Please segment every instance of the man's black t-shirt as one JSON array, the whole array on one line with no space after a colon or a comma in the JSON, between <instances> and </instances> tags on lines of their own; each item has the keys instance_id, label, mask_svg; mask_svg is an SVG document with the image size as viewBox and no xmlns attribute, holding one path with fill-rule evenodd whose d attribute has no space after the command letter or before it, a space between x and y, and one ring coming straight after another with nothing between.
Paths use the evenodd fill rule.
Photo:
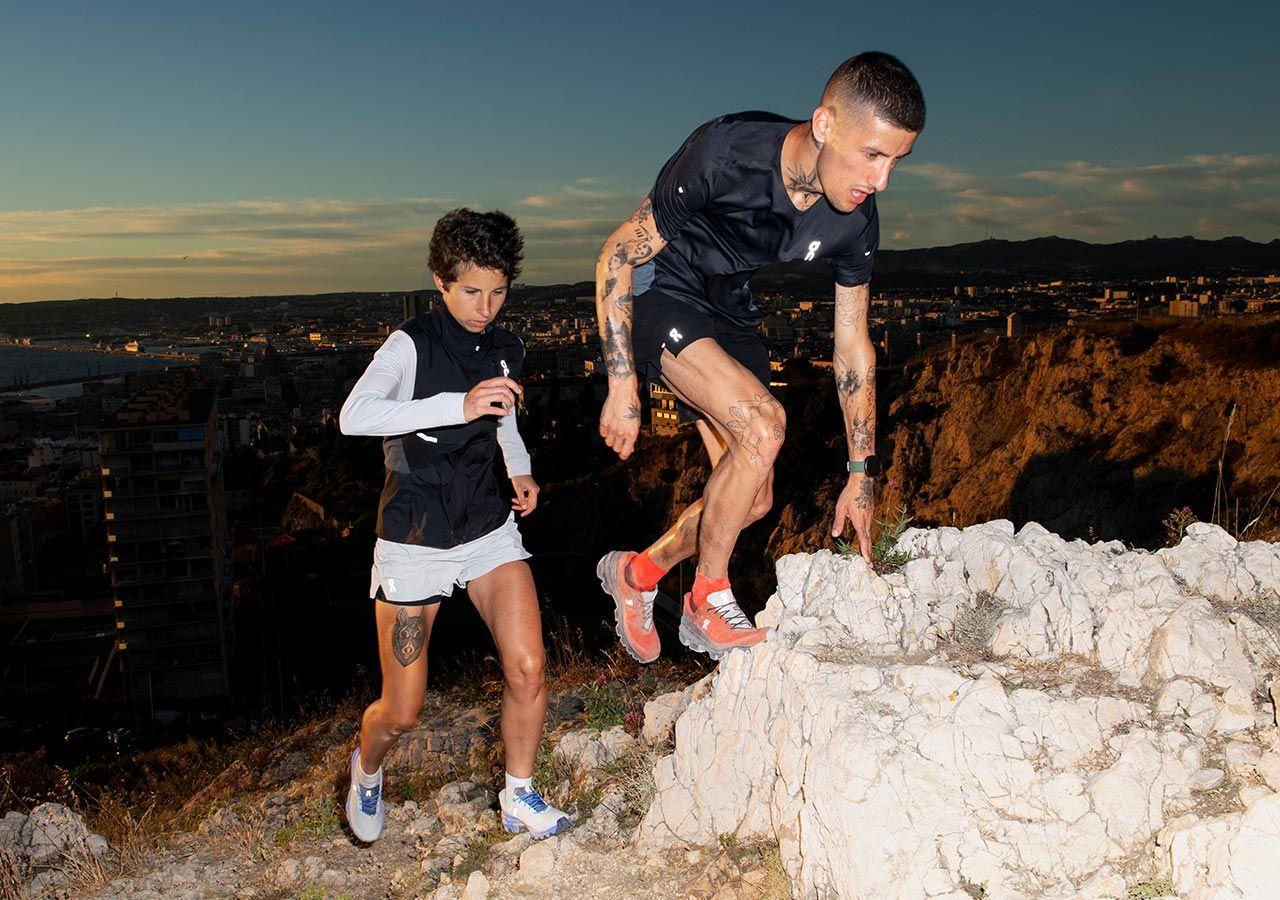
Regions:
<instances>
[{"instance_id":1,"label":"man's black t-shirt","mask_svg":"<svg viewBox=\"0 0 1280 900\"><path fill-rule=\"evenodd\" d=\"M838 285L855 286L869 281L878 244L878 222L874 195L850 213L837 212L824 198L802 213L794 206L784 184L780 167L783 138L799 122L761 111L722 116L698 128L663 167L650 196L657 227L667 245L651 263L636 270L636 291L651 287L744 328L757 326L764 315L753 302L749 282L756 269L779 262L830 258Z\"/></svg>"}]
</instances>

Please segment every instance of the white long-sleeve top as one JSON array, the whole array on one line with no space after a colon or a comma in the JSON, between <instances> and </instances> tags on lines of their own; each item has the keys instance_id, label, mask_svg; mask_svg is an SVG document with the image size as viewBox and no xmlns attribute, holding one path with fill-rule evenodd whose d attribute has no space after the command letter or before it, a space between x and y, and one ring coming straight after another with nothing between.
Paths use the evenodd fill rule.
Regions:
<instances>
[{"instance_id":1,"label":"white long-sleeve top","mask_svg":"<svg viewBox=\"0 0 1280 900\"><path fill-rule=\"evenodd\" d=\"M397 329L391 333L379 349L345 401L339 415L339 427L344 435L393 436L421 430L460 424L466 422L463 404L465 392L442 392L422 399L413 399L416 375L417 355L413 338ZM515 411L499 419L496 435L509 477L531 475L531 460L517 427Z\"/></svg>"}]
</instances>

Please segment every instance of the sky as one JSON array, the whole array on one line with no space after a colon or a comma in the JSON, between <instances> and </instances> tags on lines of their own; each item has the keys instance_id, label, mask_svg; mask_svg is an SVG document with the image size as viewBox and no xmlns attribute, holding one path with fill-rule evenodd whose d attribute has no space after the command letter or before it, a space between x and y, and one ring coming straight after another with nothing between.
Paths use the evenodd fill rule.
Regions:
<instances>
[{"instance_id":1,"label":"sky","mask_svg":"<svg viewBox=\"0 0 1280 900\"><path fill-rule=\"evenodd\" d=\"M671 2L261 3L15 2L0 12L0 302L92 296L175 296L411 289L426 286L426 244L437 216L457 206L503 210L516 217L527 237L525 282L589 280L599 244L647 193L660 166L699 123L723 113L757 109L808 117L830 72L845 58L870 48L896 54L917 74L929 105L927 128L879 201L883 248L896 249L1053 234L1101 243L1149 236L1245 237L1263 242L1280 236L1279 3L1119 3L1027 4Z\"/></svg>"}]
</instances>

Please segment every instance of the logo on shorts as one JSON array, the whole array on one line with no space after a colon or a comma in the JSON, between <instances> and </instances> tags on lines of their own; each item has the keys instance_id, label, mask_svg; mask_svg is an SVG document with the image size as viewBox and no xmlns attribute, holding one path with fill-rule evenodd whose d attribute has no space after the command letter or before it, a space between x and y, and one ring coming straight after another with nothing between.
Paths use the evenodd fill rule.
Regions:
<instances>
[{"instance_id":1,"label":"logo on shorts","mask_svg":"<svg viewBox=\"0 0 1280 900\"><path fill-rule=\"evenodd\" d=\"M670 338L675 342L680 342L683 338L683 336L676 328L672 328L669 332Z\"/></svg>"},{"instance_id":2,"label":"logo on shorts","mask_svg":"<svg viewBox=\"0 0 1280 900\"><path fill-rule=\"evenodd\" d=\"M391 594L396 591L395 580L392 578L385 578L384 581L387 593Z\"/></svg>"},{"instance_id":3,"label":"logo on shorts","mask_svg":"<svg viewBox=\"0 0 1280 900\"><path fill-rule=\"evenodd\" d=\"M809 244L807 253L803 261L811 261L815 259L816 252L817 252L821 245L821 240L815 240Z\"/></svg>"}]
</instances>

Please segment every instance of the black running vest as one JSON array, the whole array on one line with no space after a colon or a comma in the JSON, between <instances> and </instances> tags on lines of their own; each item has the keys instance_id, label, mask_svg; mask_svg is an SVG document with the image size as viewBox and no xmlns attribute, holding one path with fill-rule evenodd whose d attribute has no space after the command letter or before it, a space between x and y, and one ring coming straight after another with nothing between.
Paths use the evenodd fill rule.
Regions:
<instances>
[{"instance_id":1,"label":"black running vest","mask_svg":"<svg viewBox=\"0 0 1280 900\"><path fill-rule=\"evenodd\" d=\"M445 549L480 538L503 524L511 510L501 496L494 468L498 416L482 416L470 422L383 438L386 477L378 508L377 535L387 541ZM479 334L467 331L444 309L414 317L398 327L414 340L417 357L413 399L426 398L442 392L467 392L479 382L497 376L519 377L525 352L521 341L506 330L491 325Z\"/></svg>"}]
</instances>

